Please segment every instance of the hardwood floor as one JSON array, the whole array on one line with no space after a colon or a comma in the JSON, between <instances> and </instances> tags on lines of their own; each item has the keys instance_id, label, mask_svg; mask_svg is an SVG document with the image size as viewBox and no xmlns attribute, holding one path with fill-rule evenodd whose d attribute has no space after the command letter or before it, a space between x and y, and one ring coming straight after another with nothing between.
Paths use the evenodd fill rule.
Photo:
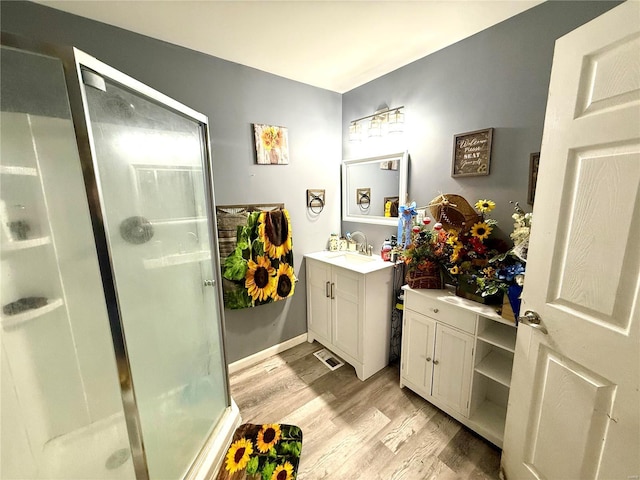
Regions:
<instances>
[{"instance_id":1,"label":"hardwood floor","mask_svg":"<svg viewBox=\"0 0 640 480\"><path fill-rule=\"evenodd\" d=\"M471 431L408 389L399 389L399 365L391 365L364 382L358 379L353 368L346 364L332 372L312 354L323 348L319 343L304 343L230 376L232 396L239 406L243 422L258 423L287 423L299 426L303 432L303 446L298 476L300 480L335 478L350 480L361 479L404 480L438 479L499 479L500 450Z\"/></svg>"}]
</instances>

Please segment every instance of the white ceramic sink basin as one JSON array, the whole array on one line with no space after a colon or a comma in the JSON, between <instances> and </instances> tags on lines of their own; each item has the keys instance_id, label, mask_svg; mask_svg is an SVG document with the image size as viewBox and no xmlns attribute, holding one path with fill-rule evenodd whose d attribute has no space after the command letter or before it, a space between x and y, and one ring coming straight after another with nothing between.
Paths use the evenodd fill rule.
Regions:
<instances>
[{"instance_id":1,"label":"white ceramic sink basin","mask_svg":"<svg viewBox=\"0 0 640 480\"><path fill-rule=\"evenodd\" d=\"M328 258L329 258L335 262L359 264L373 262L377 261L381 261L381 259L374 257L352 252L344 252L329 252Z\"/></svg>"},{"instance_id":2,"label":"white ceramic sink basin","mask_svg":"<svg viewBox=\"0 0 640 480\"><path fill-rule=\"evenodd\" d=\"M378 255L367 256L356 252L342 251L335 252L331 251L323 251L304 255L307 257L326 262L336 266L362 273L367 273L392 266L391 262L386 262Z\"/></svg>"}]
</instances>

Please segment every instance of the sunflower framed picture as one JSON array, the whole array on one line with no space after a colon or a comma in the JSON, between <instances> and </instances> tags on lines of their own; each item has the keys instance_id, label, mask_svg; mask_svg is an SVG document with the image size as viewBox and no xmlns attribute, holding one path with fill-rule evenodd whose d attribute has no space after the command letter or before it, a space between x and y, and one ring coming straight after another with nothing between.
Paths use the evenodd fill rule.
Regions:
<instances>
[{"instance_id":1,"label":"sunflower framed picture","mask_svg":"<svg viewBox=\"0 0 640 480\"><path fill-rule=\"evenodd\" d=\"M257 164L272 165L285 165L289 163L288 136L288 129L285 127L262 124L253 124L256 152L256 160Z\"/></svg>"}]
</instances>

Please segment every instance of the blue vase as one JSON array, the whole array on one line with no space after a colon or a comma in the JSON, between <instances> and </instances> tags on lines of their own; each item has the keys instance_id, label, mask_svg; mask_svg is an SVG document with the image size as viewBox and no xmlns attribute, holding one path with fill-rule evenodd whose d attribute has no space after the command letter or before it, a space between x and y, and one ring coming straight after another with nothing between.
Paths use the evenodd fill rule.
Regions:
<instances>
[{"instance_id":1,"label":"blue vase","mask_svg":"<svg viewBox=\"0 0 640 480\"><path fill-rule=\"evenodd\" d=\"M508 287L507 294L512 310L513 310L516 321L519 316L519 314L521 303L521 295L523 288L521 285L513 284Z\"/></svg>"}]
</instances>

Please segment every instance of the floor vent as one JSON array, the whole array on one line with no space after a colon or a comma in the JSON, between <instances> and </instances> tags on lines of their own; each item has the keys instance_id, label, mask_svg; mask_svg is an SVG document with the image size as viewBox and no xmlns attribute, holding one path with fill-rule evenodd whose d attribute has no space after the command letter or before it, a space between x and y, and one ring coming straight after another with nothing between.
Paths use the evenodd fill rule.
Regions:
<instances>
[{"instance_id":1,"label":"floor vent","mask_svg":"<svg viewBox=\"0 0 640 480\"><path fill-rule=\"evenodd\" d=\"M341 367L345 363L336 356L331 352L326 349L323 349L313 354L326 366L326 367L333 371Z\"/></svg>"}]
</instances>

